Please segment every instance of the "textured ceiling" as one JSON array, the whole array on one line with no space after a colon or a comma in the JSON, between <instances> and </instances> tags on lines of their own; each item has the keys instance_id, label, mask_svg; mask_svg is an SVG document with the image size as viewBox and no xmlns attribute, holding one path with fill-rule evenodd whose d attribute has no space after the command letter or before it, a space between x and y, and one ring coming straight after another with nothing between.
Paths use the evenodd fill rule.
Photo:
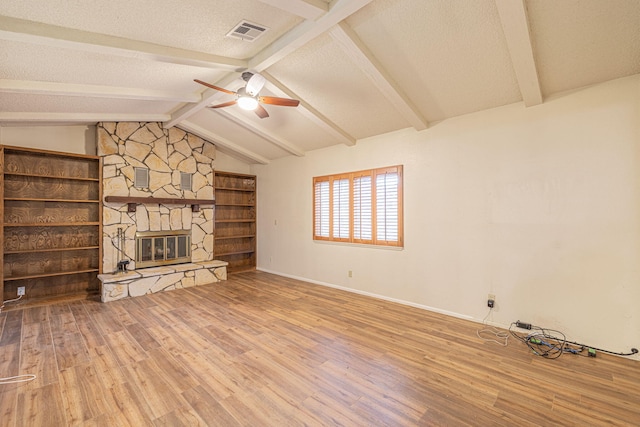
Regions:
<instances>
[{"instance_id":1,"label":"textured ceiling","mask_svg":"<svg viewBox=\"0 0 640 427\"><path fill-rule=\"evenodd\" d=\"M173 0L112 1L86 0L81 2L4 0L0 4L0 126L93 123L100 121L160 121L167 127L178 126L213 142L223 151L248 162L263 163L286 155L303 156L305 152L338 144L352 145L362 138L406 128L425 129L433 123L464 114L519 102L526 108L558 94L640 72L640 0L195 0L183 3ZM300 99L299 107L265 106L271 117L262 119L235 106L213 110L206 106L232 100L233 96L209 89L192 81L197 78L235 91L244 85L239 75L244 70L262 73L268 80L260 95ZM269 28L259 40L248 42L224 36L243 19Z\"/></svg>"}]
</instances>

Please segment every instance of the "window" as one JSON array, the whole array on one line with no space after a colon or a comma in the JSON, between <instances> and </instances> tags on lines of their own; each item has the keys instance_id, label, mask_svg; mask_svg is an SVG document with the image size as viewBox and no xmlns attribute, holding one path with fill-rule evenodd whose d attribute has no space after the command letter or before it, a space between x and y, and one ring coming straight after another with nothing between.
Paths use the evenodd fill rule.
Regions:
<instances>
[{"instance_id":1,"label":"window","mask_svg":"<svg viewBox=\"0 0 640 427\"><path fill-rule=\"evenodd\" d=\"M402 198L402 165L350 173L317 177L313 178L314 204L314 240L321 240L403 247Z\"/></svg>"}]
</instances>

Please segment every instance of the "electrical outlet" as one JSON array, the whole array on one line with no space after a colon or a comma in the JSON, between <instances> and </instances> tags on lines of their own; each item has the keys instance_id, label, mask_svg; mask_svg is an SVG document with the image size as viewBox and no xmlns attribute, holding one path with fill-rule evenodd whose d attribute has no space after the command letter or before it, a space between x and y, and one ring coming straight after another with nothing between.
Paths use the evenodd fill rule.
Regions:
<instances>
[{"instance_id":1,"label":"electrical outlet","mask_svg":"<svg viewBox=\"0 0 640 427\"><path fill-rule=\"evenodd\" d=\"M24 296L25 294L25 287L23 286L17 288L17 296Z\"/></svg>"},{"instance_id":2,"label":"electrical outlet","mask_svg":"<svg viewBox=\"0 0 640 427\"><path fill-rule=\"evenodd\" d=\"M495 304L495 300L496 298L494 294L488 294L487 305L490 308L494 308Z\"/></svg>"},{"instance_id":3,"label":"electrical outlet","mask_svg":"<svg viewBox=\"0 0 640 427\"><path fill-rule=\"evenodd\" d=\"M348 277L351 278L353 277L352 272L350 269L348 272Z\"/></svg>"}]
</instances>

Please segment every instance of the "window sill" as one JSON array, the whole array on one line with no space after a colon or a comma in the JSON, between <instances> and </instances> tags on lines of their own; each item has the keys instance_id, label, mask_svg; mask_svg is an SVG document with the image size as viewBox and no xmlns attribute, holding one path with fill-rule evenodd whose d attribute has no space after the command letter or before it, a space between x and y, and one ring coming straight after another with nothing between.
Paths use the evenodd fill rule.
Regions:
<instances>
[{"instance_id":1,"label":"window sill","mask_svg":"<svg viewBox=\"0 0 640 427\"><path fill-rule=\"evenodd\" d=\"M327 245L336 245L343 246L364 248L375 249L389 250L396 251L400 251L404 250L404 246L397 246L377 245L357 243L344 242L323 240L315 240L314 238L313 243Z\"/></svg>"}]
</instances>

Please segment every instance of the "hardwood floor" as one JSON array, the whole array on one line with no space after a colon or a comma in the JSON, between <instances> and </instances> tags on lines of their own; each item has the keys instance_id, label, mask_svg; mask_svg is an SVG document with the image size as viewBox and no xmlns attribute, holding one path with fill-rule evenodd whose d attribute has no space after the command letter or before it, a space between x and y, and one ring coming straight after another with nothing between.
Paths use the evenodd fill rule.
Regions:
<instances>
[{"instance_id":1,"label":"hardwood floor","mask_svg":"<svg viewBox=\"0 0 640 427\"><path fill-rule=\"evenodd\" d=\"M376 299L258 272L232 275L227 282L113 302L73 301L0 313L0 377L35 373L38 379L26 384L0 385L0 422L2 426L121 426L177 426L181 425L250 426L401 426L422 425L435 426L640 425L640 362L601 354L594 358L566 355L551 361L531 354L524 344L511 339L507 348L480 340L476 335L478 324Z\"/></svg>"}]
</instances>

